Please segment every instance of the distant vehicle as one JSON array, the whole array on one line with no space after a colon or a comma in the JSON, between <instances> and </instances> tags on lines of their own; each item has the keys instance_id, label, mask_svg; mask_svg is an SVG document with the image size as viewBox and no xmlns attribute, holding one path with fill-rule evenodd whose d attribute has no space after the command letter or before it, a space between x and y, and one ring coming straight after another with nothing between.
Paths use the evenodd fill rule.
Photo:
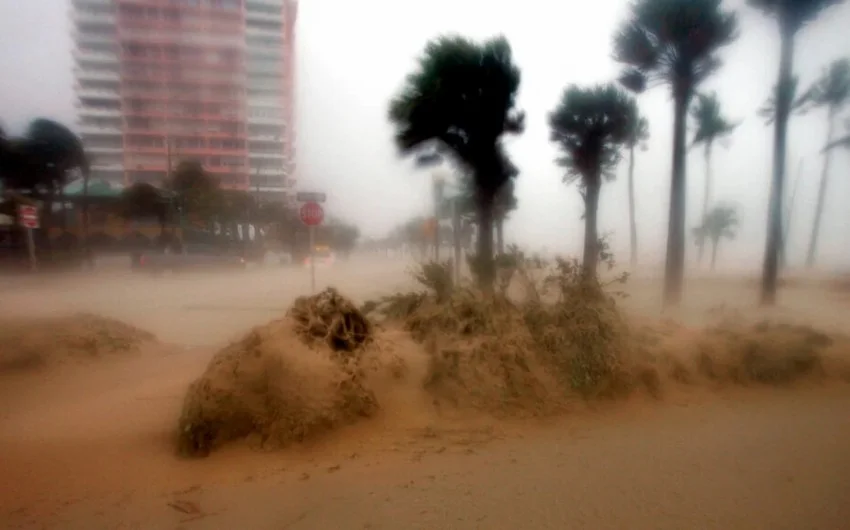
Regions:
<instances>
[{"instance_id":1,"label":"distant vehicle","mask_svg":"<svg viewBox=\"0 0 850 530\"><path fill-rule=\"evenodd\" d=\"M313 254L313 258L315 261L315 265L319 267L328 267L333 265L336 260L335 254L326 246L315 246ZM311 257L307 256L304 260L304 267L310 267L311 263Z\"/></svg>"},{"instance_id":2,"label":"distant vehicle","mask_svg":"<svg viewBox=\"0 0 850 530\"><path fill-rule=\"evenodd\" d=\"M238 255L212 251L208 249L197 249L186 253L176 252L159 252L141 253L134 258L134 265L137 270L154 274L192 270L229 269L246 269L246 261L243 257Z\"/></svg>"}]
</instances>

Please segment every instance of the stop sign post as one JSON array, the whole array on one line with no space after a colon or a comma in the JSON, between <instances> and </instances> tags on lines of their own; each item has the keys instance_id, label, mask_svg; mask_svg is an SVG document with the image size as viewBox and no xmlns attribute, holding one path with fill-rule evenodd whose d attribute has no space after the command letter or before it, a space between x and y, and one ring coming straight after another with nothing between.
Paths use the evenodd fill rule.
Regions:
<instances>
[{"instance_id":1,"label":"stop sign post","mask_svg":"<svg viewBox=\"0 0 850 530\"><path fill-rule=\"evenodd\" d=\"M301 222L308 227L309 239L309 248L311 279L311 293L315 293L315 261L314 256L315 244L314 237L315 227L323 223L324 215L323 209L319 203L314 201L308 201L301 206L300 213Z\"/></svg>"},{"instance_id":2,"label":"stop sign post","mask_svg":"<svg viewBox=\"0 0 850 530\"><path fill-rule=\"evenodd\" d=\"M18 206L18 222L22 227L26 229L28 252L31 270L35 271L37 267L33 234L33 229L39 228L38 206L22 204Z\"/></svg>"}]
</instances>

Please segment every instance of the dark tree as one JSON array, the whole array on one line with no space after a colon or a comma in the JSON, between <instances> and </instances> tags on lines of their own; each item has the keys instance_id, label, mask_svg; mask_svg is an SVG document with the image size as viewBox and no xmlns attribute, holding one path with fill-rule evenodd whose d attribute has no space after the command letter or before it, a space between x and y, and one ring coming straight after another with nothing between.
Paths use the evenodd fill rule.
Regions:
<instances>
[{"instance_id":1,"label":"dark tree","mask_svg":"<svg viewBox=\"0 0 850 530\"><path fill-rule=\"evenodd\" d=\"M603 179L613 177L615 167L620 159L620 149L628 140L639 117L635 100L612 84L585 88L570 86L565 90L559 104L549 117L551 140L557 144L562 154L557 163L566 170L565 181L570 182L578 181L585 206L585 225L583 265L586 274L595 276L600 252L598 229L598 203Z\"/></svg>"},{"instance_id":2,"label":"dark tree","mask_svg":"<svg viewBox=\"0 0 850 530\"><path fill-rule=\"evenodd\" d=\"M704 149L704 161L706 170L702 214L703 219L708 213L709 205L712 201L712 186L713 182L712 165L712 153L715 142L724 140L735 131L739 123L733 123L723 115L718 97L715 92L704 94L698 94L695 105L691 109L691 115L697 125L692 142L692 146L702 145ZM698 246L698 262L702 262L704 243L700 242Z\"/></svg>"},{"instance_id":3,"label":"dark tree","mask_svg":"<svg viewBox=\"0 0 850 530\"><path fill-rule=\"evenodd\" d=\"M738 210L735 206L729 205L718 205L710 209L704 217L700 226L694 229L695 239L699 245L706 241L711 243L712 249L710 267L712 271L715 269L717 254L719 243L723 238L730 239L734 239L737 235L737 231L739 224Z\"/></svg>"},{"instance_id":4,"label":"dark tree","mask_svg":"<svg viewBox=\"0 0 850 530\"><path fill-rule=\"evenodd\" d=\"M804 94L802 98L809 109L826 109L827 130L826 145L831 144L834 140L834 132L839 115L850 103L850 60L844 58L835 61L825 70L817 81ZM806 261L807 268L814 266L816 257L822 217L825 206L832 155L832 150L826 150L823 154L823 166L815 212L815 216Z\"/></svg>"},{"instance_id":5,"label":"dark tree","mask_svg":"<svg viewBox=\"0 0 850 530\"><path fill-rule=\"evenodd\" d=\"M630 262L633 268L637 265L638 245L638 240L636 218L636 209L634 187L635 151L639 146L643 151L647 149L645 142L649 139L649 127L648 120L643 117L638 117L640 118L633 122L626 141L626 146L629 150L628 181L629 218L630 232Z\"/></svg>"},{"instance_id":6,"label":"dark tree","mask_svg":"<svg viewBox=\"0 0 850 530\"><path fill-rule=\"evenodd\" d=\"M718 70L720 63L718 50L733 41L737 33L737 15L721 7L721 0L635 0L630 4L628 18L616 34L614 39L615 59L626 66L620 81L632 90L641 91L656 84L666 84L671 89L674 105L671 189L665 274L664 299L666 305L676 305L681 301L684 279L686 200L686 130L687 110L698 86Z\"/></svg>"},{"instance_id":7,"label":"dark tree","mask_svg":"<svg viewBox=\"0 0 850 530\"><path fill-rule=\"evenodd\" d=\"M749 4L776 20L780 38L780 57L777 81L774 129L773 167L768 213L767 233L761 290L761 304L766 305L774 305L776 301L780 253L782 246L782 221L786 166L786 147L788 123L792 108L795 84L793 70L795 40L798 33L805 24L814 20L827 8L843 2L843 0L748 0Z\"/></svg>"},{"instance_id":8,"label":"dark tree","mask_svg":"<svg viewBox=\"0 0 850 530\"><path fill-rule=\"evenodd\" d=\"M493 226L497 193L510 179L506 158L501 147L503 136L509 133L521 133L524 127L524 115L514 107L520 83L520 71L513 61L511 48L505 37L497 37L480 44L459 36L439 37L427 44L415 70L408 76L401 92L389 105L389 118L395 128L395 140L402 153L416 155L436 144L459 165L471 172L475 186L479 230L478 253L482 260L481 288L491 293L495 274L493 258Z\"/></svg>"}]
</instances>

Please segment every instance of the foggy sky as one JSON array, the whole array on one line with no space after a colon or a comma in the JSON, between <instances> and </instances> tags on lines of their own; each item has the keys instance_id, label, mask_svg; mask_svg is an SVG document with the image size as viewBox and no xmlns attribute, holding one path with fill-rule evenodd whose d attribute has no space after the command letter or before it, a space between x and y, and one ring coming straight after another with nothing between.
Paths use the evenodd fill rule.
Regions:
<instances>
[{"instance_id":1,"label":"foggy sky","mask_svg":"<svg viewBox=\"0 0 850 530\"><path fill-rule=\"evenodd\" d=\"M613 80L620 67L610 59L612 35L626 14L626 0L597 0L591 3L532 0L517 3L486 0L356 0L301 0L298 23L297 112L299 189L328 191L327 213L355 221L367 235L382 235L400 220L428 211L430 174L399 158L391 141L392 130L386 119L387 105L428 39L438 34L454 32L481 39L502 33L508 37L523 75L518 106L527 112L527 130L522 136L508 140L509 150L521 171L517 187L519 207L506 226L506 241L563 252L581 253L582 207L576 188L562 183L562 171L554 165L555 148L548 140L547 114L554 108L564 87L572 83L589 84ZM722 52L724 67L700 89L718 91L725 112L732 120L743 120L728 148L717 146L714 158L714 200L737 202L741 207L742 225L738 239L721 247L718 267L757 268L763 255L773 133L755 114L776 81L779 47L775 23L736 0L727 0L727 6L739 10L741 37ZM68 0L0 0L0 123L17 131L33 118L44 115L74 126L70 6ZM649 151L640 153L635 170L641 260L659 263L665 245L672 141L672 106L667 89L659 86L637 100L650 123ZM800 157L805 157L805 171L797 196L790 240L792 265L802 262L810 233L826 131L825 111L791 119L787 184L793 185ZM828 267L850 267L850 213L845 205L850 195L850 152L839 150L834 153L828 201L822 227L819 262ZM794 69L806 87L830 61L849 53L850 2L829 11L799 37ZM628 225L624 163L616 181L604 184L600 207L600 230L613 232L612 247L621 260L628 259ZM688 156L688 227L696 225L701 208L704 172L701 148Z\"/></svg>"}]
</instances>

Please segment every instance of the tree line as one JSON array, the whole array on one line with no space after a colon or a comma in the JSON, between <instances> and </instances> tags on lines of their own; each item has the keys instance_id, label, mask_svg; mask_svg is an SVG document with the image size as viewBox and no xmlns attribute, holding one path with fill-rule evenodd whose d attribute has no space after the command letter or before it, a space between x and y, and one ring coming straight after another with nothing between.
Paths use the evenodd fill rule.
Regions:
<instances>
[{"instance_id":1,"label":"tree line","mask_svg":"<svg viewBox=\"0 0 850 530\"><path fill-rule=\"evenodd\" d=\"M721 70L720 50L735 41L739 33L738 13L723 6L721 0L634 0L612 39L613 59L623 67L617 79L601 85L568 85L548 119L551 140L559 150L555 163L564 170L564 182L577 185L584 204L583 271L589 277L595 277L600 251L597 214L602 184L613 179L621 159L627 156L631 262L636 264L638 243L634 182L636 153L649 137L649 121L639 113L637 96L660 85L671 92L674 111L672 157L664 288L665 305L681 303L684 282L686 229L686 158L689 147L702 147L705 169L701 222L691 230L701 262L707 245L711 245L713 265L720 240L734 237L740 220L735 205L714 202L712 166L715 145L724 145L740 123L725 117L717 93L699 91L702 84ZM503 147L506 137L523 133L525 115L515 102L522 76L506 37L500 36L479 43L461 36L440 36L427 43L415 69L406 77L402 89L389 103L388 116L395 129L394 140L401 154L415 157L418 165L446 159L455 165L468 183L469 203L478 230L477 257L481 262L479 281L483 289L491 292L494 278L494 228L504 216L498 200L519 174ZM760 297L762 304L775 304L780 261L784 256L790 219L785 202L787 133L791 114L825 109L829 126L824 146L823 167L807 262L814 263L827 186L831 148L850 145L850 137L835 138L835 124L850 99L850 60L841 59L831 64L811 87L796 96L798 81L793 72L794 45L800 29L843 0L748 0L748 5L775 21L781 50L774 93L757 112L774 129L773 163ZM693 137L688 141L688 120L695 122Z\"/></svg>"},{"instance_id":2,"label":"tree line","mask_svg":"<svg viewBox=\"0 0 850 530\"><path fill-rule=\"evenodd\" d=\"M157 246L182 245L182 240L174 235L179 231L185 239L187 227L218 236L211 239L221 246L250 239L256 248L263 249L269 240L296 254L299 241L306 245L307 235L296 211L279 201L261 201L246 190L226 189L194 159L182 159L163 182L136 182L125 188L117 199L105 207L128 220L154 220L160 225ZM59 216L60 222L65 223L64 207L69 200L62 191L78 175L83 180L82 196L78 198L81 224L80 247L85 255L91 255L88 246L90 223L89 209L93 201L89 194L91 160L80 138L64 125L51 120L39 118L33 121L21 137L10 137L0 128L0 182L3 188L5 214L14 217L17 203L41 203L41 227L46 235L54 223L53 204L62 204L63 215ZM331 245L343 254L350 253L360 235L358 227L332 217L316 230L316 243ZM43 244L50 247L50 237L42 237Z\"/></svg>"}]
</instances>

